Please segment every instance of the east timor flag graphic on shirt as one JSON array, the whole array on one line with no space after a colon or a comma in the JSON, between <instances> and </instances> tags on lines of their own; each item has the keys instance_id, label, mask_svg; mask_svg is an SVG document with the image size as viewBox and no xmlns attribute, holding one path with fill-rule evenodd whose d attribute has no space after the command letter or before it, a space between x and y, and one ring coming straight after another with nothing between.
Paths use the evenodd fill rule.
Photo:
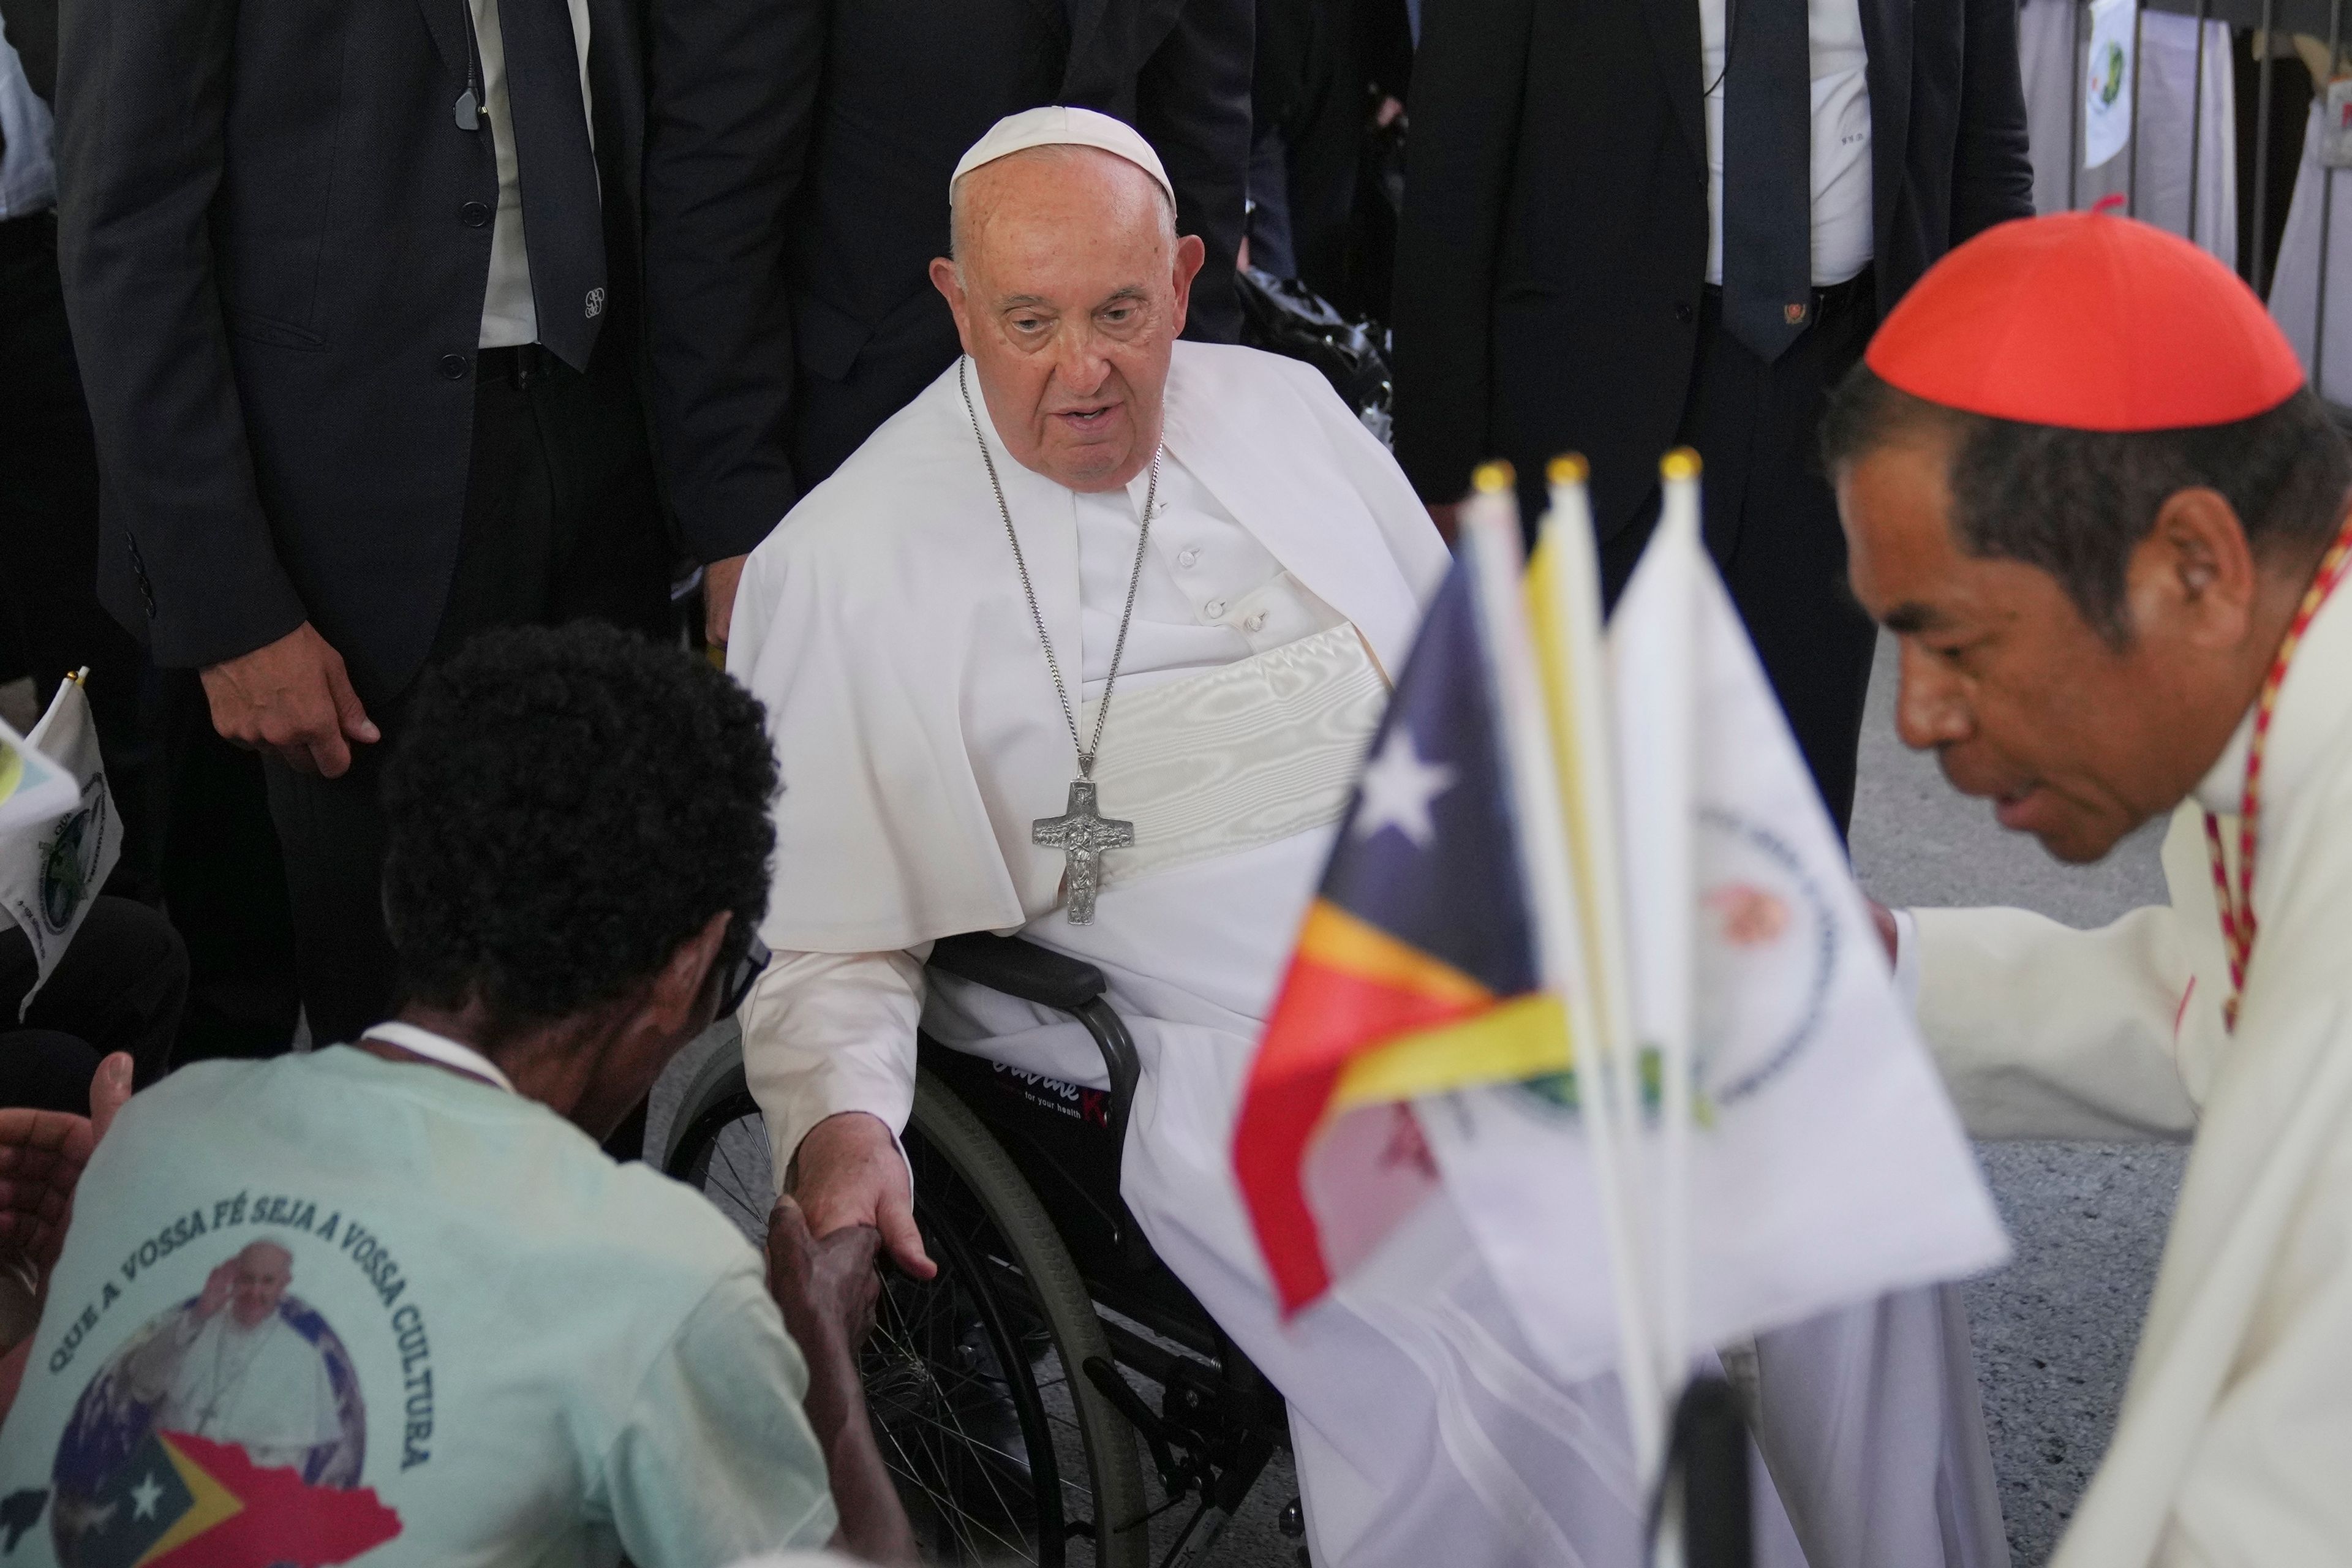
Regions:
<instances>
[{"instance_id":1,"label":"east timor flag graphic on shirt","mask_svg":"<svg viewBox=\"0 0 2352 1568\"><path fill-rule=\"evenodd\" d=\"M71 1560L80 1568L268 1568L275 1563L317 1568L345 1563L400 1534L400 1520L371 1489L307 1485L293 1468L258 1468L236 1444L219 1443L186 1433L152 1430L96 1495L86 1500L59 1497L59 1536L72 1542Z\"/></svg>"},{"instance_id":2,"label":"east timor flag graphic on shirt","mask_svg":"<svg viewBox=\"0 0 2352 1568\"><path fill-rule=\"evenodd\" d=\"M1570 1061L1560 1007L1541 991L1508 792L1501 717L1469 569L1458 561L1432 605L1375 741L1261 1043L1235 1131L1236 1173L1286 1311L1305 1307L1366 1256L1427 1193L1436 1179L1409 1101L1471 1084L1564 1074Z\"/></svg>"}]
</instances>

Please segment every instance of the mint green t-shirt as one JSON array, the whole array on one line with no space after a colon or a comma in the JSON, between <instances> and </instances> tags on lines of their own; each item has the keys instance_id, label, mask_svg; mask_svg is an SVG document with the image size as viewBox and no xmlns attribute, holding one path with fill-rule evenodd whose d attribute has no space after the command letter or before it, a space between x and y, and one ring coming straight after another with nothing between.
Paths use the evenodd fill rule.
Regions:
<instances>
[{"instance_id":1,"label":"mint green t-shirt","mask_svg":"<svg viewBox=\"0 0 2352 1568\"><path fill-rule=\"evenodd\" d=\"M369 1564L607 1565L625 1555L639 1568L711 1568L756 1552L823 1544L836 1525L821 1453L802 1411L806 1369L765 1289L760 1256L703 1197L641 1165L619 1165L549 1109L457 1073L339 1047L267 1062L196 1064L132 1099L89 1163L17 1402L0 1432L0 1568Z\"/></svg>"}]
</instances>

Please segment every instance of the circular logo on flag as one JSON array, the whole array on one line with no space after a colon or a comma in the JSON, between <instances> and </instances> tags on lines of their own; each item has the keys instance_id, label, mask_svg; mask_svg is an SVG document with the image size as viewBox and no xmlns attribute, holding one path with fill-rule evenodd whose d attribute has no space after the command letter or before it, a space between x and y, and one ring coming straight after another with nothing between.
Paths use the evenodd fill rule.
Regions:
<instances>
[{"instance_id":1,"label":"circular logo on flag","mask_svg":"<svg viewBox=\"0 0 2352 1568\"><path fill-rule=\"evenodd\" d=\"M39 869L39 906L41 918L52 932L61 932L70 924L90 891L103 841L103 794L85 804L61 822L42 853Z\"/></svg>"},{"instance_id":2,"label":"circular logo on flag","mask_svg":"<svg viewBox=\"0 0 2352 1568\"><path fill-rule=\"evenodd\" d=\"M1696 1093L1702 1104L1726 1108L1760 1090L1802 1055L1819 1033L1838 958L1840 933L1827 893L1807 871L1796 851L1768 825L1710 806L1700 813L1700 864L1708 869L1701 890L1696 947Z\"/></svg>"},{"instance_id":3,"label":"circular logo on flag","mask_svg":"<svg viewBox=\"0 0 2352 1568\"><path fill-rule=\"evenodd\" d=\"M2117 100L2123 89L2126 72L2125 52L2120 43L2111 39L2104 42L2091 63L2090 86L2094 99L2101 108L2111 108Z\"/></svg>"}]
</instances>

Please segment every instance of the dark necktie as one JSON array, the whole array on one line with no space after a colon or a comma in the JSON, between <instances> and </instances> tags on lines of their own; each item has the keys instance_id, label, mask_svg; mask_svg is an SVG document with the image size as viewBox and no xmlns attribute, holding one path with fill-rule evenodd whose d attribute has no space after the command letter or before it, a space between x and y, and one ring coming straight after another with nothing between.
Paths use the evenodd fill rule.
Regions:
<instances>
[{"instance_id":1,"label":"dark necktie","mask_svg":"<svg viewBox=\"0 0 2352 1568\"><path fill-rule=\"evenodd\" d=\"M1811 82L1807 0L1731 0L1733 16L1724 92L1722 225L1724 321L1730 333L1769 363L1811 324Z\"/></svg>"},{"instance_id":2,"label":"dark necktie","mask_svg":"<svg viewBox=\"0 0 2352 1568\"><path fill-rule=\"evenodd\" d=\"M607 295L599 185L580 80L576 45L566 0L499 0L509 110L516 151L527 253L541 343L574 369L585 371L602 323Z\"/></svg>"}]
</instances>

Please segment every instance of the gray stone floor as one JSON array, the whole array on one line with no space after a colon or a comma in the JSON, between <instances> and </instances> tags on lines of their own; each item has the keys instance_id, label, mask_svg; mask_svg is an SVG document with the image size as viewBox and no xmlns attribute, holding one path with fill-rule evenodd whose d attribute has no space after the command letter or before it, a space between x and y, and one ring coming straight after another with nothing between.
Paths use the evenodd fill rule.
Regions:
<instances>
[{"instance_id":1,"label":"gray stone floor","mask_svg":"<svg viewBox=\"0 0 2352 1568\"><path fill-rule=\"evenodd\" d=\"M2017 1249L2011 1266L1967 1290L1979 1375L2016 1568L2043 1563L2107 1441L2182 1171L2183 1151L2168 1145L1981 1144L1979 1152ZM2033 841L2000 831L1985 805L1956 796L1928 758L1906 752L1894 738L1892 645L1884 645L1874 681L1852 840L1857 873L1866 889L1888 904L1956 905L2006 903L2036 910L2072 925L2092 927L2164 895L2157 856L2162 824L2141 830L2100 866L2073 868L2051 860Z\"/></svg>"},{"instance_id":2,"label":"gray stone floor","mask_svg":"<svg viewBox=\"0 0 2352 1568\"><path fill-rule=\"evenodd\" d=\"M1980 1145L1979 1153L2017 1247L2009 1268L1968 1288L1969 1313L2016 1568L2044 1563L2108 1438L2181 1172L2179 1151L2142 1145ZM1929 760L1906 752L1893 735L1891 648L1882 647L1864 741L1852 845L1860 879L1875 897L1899 905L2018 904L2086 927L2162 896L2155 829L2143 831L2098 868L2071 868L2049 860L2033 842L2003 834L1983 805L1954 795ZM1278 1458L1214 1553L1219 1564L1291 1568L1295 1547L1274 1529L1275 1512L1297 1489L1286 1464ZM685 1079L707 1047L698 1047L675 1067L656 1099L656 1146Z\"/></svg>"}]
</instances>

